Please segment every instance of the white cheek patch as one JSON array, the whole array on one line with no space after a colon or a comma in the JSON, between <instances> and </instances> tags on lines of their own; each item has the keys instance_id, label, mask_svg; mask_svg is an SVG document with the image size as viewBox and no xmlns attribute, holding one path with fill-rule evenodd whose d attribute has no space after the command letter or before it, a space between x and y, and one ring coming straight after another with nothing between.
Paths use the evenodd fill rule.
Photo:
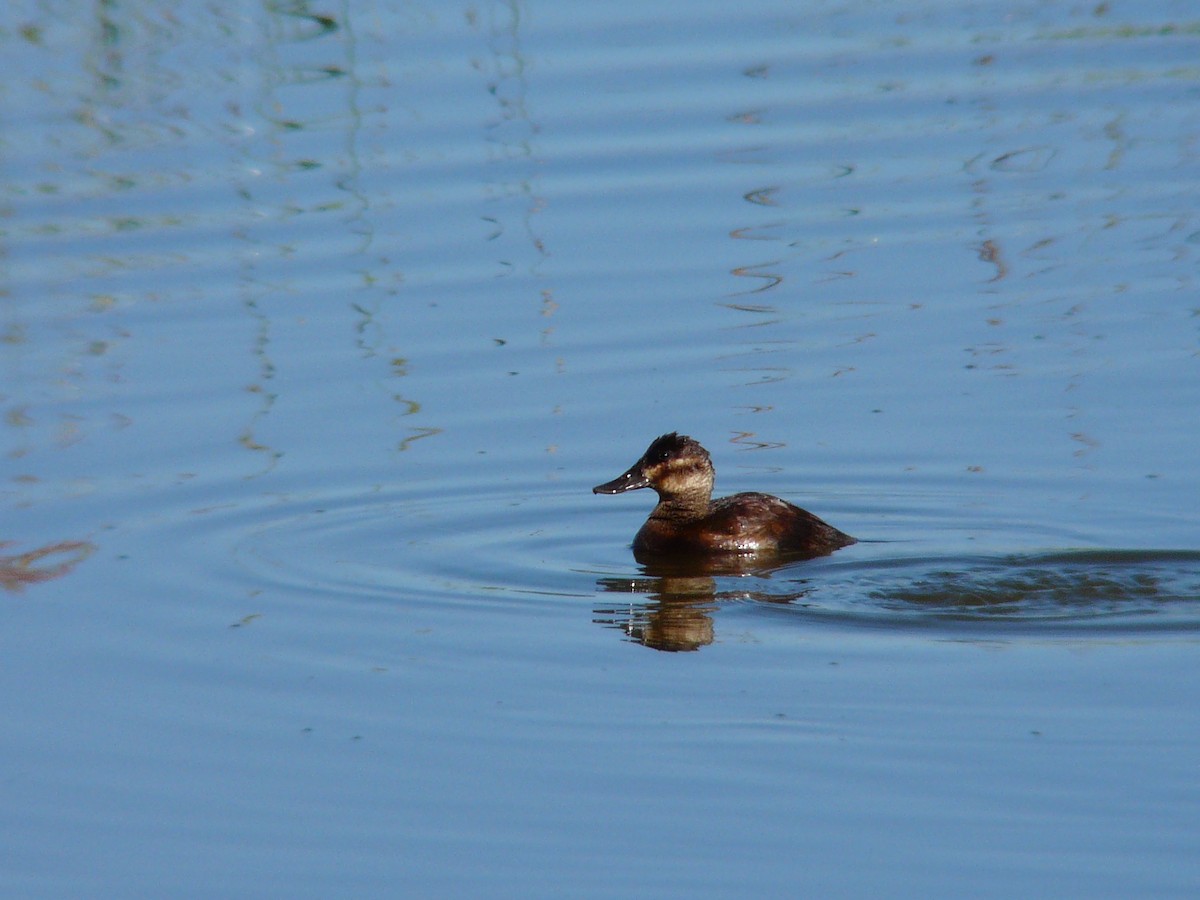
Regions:
<instances>
[{"instance_id":1,"label":"white cheek patch","mask_svg":"<svg viewBox=\"0 0 1200 900\"><path fill-rule=\"evenodd\" d=\"M686 460L674 460L669 461L659 480L662 486L671 493L682 493L695 488L704 481L705 473L693 462Z\"/></svg>"}]
</instances>

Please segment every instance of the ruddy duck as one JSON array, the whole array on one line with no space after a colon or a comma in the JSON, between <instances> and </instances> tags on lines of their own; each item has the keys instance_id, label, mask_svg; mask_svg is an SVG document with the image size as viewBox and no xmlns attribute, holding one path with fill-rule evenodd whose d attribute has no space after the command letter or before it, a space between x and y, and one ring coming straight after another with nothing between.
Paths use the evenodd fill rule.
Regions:
<instances>
[{"instance_id":1,"label":"ruddy duck","mask_svg":"<svg viewBox=\"0 0 1200 900\"><path fill-rule=\"evenodd\" d=\"M780 554L802 559L827 555L842 547L856 543L856 539L836 529L809 512L779 498L758 492L741 493L712 501L715 473L708 451L689 436L670 433L657 438L630 469L612 481L593 487L593 493L614 494L650 486L658 495L658 503L633 540L633 550L637 559L671 556L699 557L716 554Z\"/></svg>"}]
</instances>

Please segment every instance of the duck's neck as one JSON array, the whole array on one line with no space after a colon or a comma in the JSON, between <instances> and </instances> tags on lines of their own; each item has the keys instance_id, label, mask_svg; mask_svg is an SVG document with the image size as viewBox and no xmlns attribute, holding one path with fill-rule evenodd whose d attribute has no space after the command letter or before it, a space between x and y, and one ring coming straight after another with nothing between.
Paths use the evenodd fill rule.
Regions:
<instances>
[{"instance_id":1,"label":"duck's neck","mask_svg":"<svg viewBox=\"0 0 1200 900\"><path fill-rule=\"evenodd\" d=\"M659 493L659 501L650 518L669 520L675 522L686 522L701 519L707 514L712 492L712 482L701 483L682 491L674 491L669 494Z\"/></svg>"}]
</instances>

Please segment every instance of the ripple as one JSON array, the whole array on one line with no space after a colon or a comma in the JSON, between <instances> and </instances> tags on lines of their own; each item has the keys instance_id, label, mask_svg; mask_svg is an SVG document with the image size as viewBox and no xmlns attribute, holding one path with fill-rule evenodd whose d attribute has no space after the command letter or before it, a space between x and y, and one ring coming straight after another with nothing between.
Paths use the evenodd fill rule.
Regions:
<instances>
[{"instance_id":1,"label":"ripple","mask_svg":"<svg viewBox=\"0 0 1200 900\"><path fill-rule=\"evenodd\" d=\"M979 636L1050 635L1168 632L1191 633L1200 630L1200 551L1086 550L986 557L934 556L864 560L847 557L805 562L737 577L649 575L631 578L609 577L599 579L599 589L609 594L644 595L642 600L615 605L610 599L594 609L596 623L621 630L632 639L660 649L693 650L714 640L713 618L741 609L773 620L901 631L915 629Z\"/></svg>"},{"instance_id":2,"label":"ripple","mask_svg":"<svg viewBox=\"0 0 1200 900\"><path fill-rule=\"evenodd\" d=\"M328 503L301 511L281 508L276 516L258 514L237 540L233 556L243 570L266 583L334 593L347 598L384 598L410 603L465 604L525 603L540 597L591 597L593 581L580 576L578 560L587 556L589 539L566 524L577 517L579 500L574 494L548 495L539 490L502 490L458 496L371 494Z\"/></svg>"},{"instance_id":3,"label":"ripple","mask_svg":"<svg viewBox=\"0 0 1200 900\"><path fill-rule=\"evenodd\" d=\"M1141 631L1162 629L1188 631L1200 629L1200 552L1169 550L1074 550L988 557L930 557L833 562L822 568L818 577L786 578L782 582L798 589L795 608L807 616L909 626L969 624L1040 630L1092 628Z\"/></svg>"},{"instance_id":4,"label":"ripple","mask_svg":"<svg viewBox=\"0 0 1200 900\"><path fill-rule=\"evenodd\" d=\"M632 621L656 629L686 605L716 620L732 615L768 616L781 625L786 621L868 628L970 630L977 633L1194 632L1200 629L1200 550L1076 550L986 555L947 554L895 555L897 544L864 544L832 557L731 574L665 575L636 566L625 548L612 566L613 536L576 491L529 483L442 494L432 489L351 494L206 510L199 544L227 543L239 580L256 588L320 594L336 602L429 605L439 608L522 607L563 599L588 600L596 622L630 631Z\"/></svg>"}]
</instances>

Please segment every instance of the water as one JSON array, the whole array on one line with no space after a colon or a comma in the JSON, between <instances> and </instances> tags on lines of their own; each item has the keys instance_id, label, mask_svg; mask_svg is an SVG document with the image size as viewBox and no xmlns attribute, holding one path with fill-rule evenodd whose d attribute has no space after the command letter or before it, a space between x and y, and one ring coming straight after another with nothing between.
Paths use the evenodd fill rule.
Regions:
<instances>
[{"instance_id":1,"label":"water","mask_svg":"<svg viewBox=\"0 0 1200 900\"><path fill-rule=\"evenodd\" d=\"M6 798L0 886L20 896L191 894L581 896L926 895L1184 896L1196 891L1200 487L1195 464L1200 394L1194 179L1200 118L1199 26L1188 4L808 4L521 4L245 7L141 2L94 9L18 3L0 37L10 68L0 133L0 401L4 414L3 639ZM691 433L712 451L719 490L779 493L863 540L825 560L685 576L638 566L628 547L653 498L590 494L666 430Z\"/></svg>"}]
</instances>

